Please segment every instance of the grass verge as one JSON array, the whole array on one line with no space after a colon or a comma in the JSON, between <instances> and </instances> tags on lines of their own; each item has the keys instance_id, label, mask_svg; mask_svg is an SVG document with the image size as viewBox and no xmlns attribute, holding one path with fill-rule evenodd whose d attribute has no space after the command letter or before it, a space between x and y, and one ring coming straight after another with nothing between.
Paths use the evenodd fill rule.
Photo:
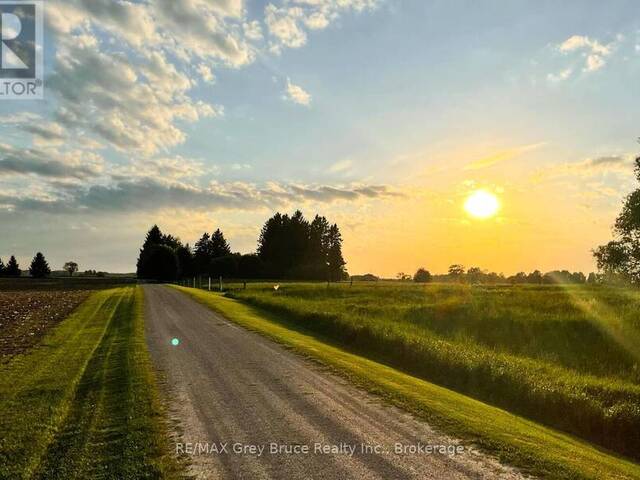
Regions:
<instances>
[{"instance_id":1,"label":"grass verge","mask_svg":"<svg viewBox=\"0 0 640 480\"><path fill-rule=\"evenodd\" d=\"M473 443L507 463L517 467L525 472L545 478L562 479L640 479L640 466L632 462L597 448L585 442L484 403L403 373L387 366L353 354L331 344L318 335L311 334L273 314L218 294L180 287L175 287L242 326L262 334L294 350L330 367L353 382L424 419L447 433Z\"/></svg>"},{"instance_id":2,"label":"grass verge","mask_svg":"<svg viewBox=\"0 0 640 480\"><path fill-rule=\"evenodd\" d=\"M128 479L179 478L180 467L169 453L166 425L144 339L142 308L142 291L138 286L96 292L48 335L40 346L0 367L0 464L0 479L75 479L98 478Z\"/></svg>"}]
</instances>

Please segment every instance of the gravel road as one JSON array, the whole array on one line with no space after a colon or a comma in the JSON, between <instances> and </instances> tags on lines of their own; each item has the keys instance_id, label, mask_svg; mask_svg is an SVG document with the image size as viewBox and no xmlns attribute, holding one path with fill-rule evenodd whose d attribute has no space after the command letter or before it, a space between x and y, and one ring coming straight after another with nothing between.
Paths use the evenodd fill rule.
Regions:
<instances>
[{"instance_id":1,"label":"gravel road","mask_svg":"<svg viewBox=\"0 0 640 480\"><path fill-rule=\"evenodd\" d=\"M428 425L366 393L317 365L254 333L246 331L176 290L161 286L149 285L145 287L146 334L153 361L165 378L171 416L176 429L175 448L190 458L192 475L200 479L275 479L280 480L311 479L403 479L522 478L517 472L432 429ZM179 345L172 345L172 339L179 339Z\"/></svg>"}]
</instances>

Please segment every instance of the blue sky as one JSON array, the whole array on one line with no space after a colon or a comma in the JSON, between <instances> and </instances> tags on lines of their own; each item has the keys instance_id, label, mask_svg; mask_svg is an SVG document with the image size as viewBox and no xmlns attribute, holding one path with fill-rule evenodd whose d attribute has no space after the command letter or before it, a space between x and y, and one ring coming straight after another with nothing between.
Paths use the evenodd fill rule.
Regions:
<instances>
[{"instance_id":1,"label":"blue sky","mask_svg":"<svg viewBox=\"0 0 640 480\"><path fill-rule=\"evenodd\" d=\"M46 7L46 101L0 102L0 222L11 227L0 236L0 259L14 253L24 262L41 249L55 267L73 258L86 268L132 272L140 240L152 222L192 243L205 230L224 229L236 250L252 251L261 223L276 210L321 212L341 223L350 272L390 275L424 266L439 272L451 263L463 263L510 273L524 269L594 269L589 250L607 239L622 198L634 186L631 161L636 150L640 45L640 4L634 1L586 2L337 0L285 0L279 1L203 0L128 2L101 0L48 1ZM494 191L503 206L499 215L482 223L466 217L460 205L477 188Z\"/></svg>"}]
</instances>

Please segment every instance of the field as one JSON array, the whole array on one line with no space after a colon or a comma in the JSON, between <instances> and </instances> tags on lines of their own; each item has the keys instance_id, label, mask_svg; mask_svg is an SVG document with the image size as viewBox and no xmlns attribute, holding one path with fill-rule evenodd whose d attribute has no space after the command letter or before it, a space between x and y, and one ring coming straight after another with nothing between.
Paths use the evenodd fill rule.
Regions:
<instances>
[{"instance_id":1,"label":"field","mask_svg":"<svg viewBox=\"0 0 640 480\"><path fill-rule=\"evenodd\" d=\"M179 467L168 452L168 437L161 404L157 395L154 374L149 361L144 338L141 289L134 287L95 291L68 318L51 329L40 344L0 365L0 479L39 478L43 479L102 478L134 479L143 478L175 478Z\"/></svg>"},{"instance_id":2,"label":"field","mask_svg":"<svg viewBox=\"0 0 640 480\"><path fill-rule=\"evenodd\" d=\"M69 291L65 290L55 291L27 290L19 291L0 291L0 362L5 361L12 356L24 352L38 343L48 330L64 319L81 303L89 296L90 291L84 290Z\"/></svg>"},{"instance_id":3,"label":"field","mask_svg":"<svg viewBox=\"0 0 640 480\"><path fill-rule=\"evenodd\" d=\"M250 285L248 289L230 290L227 295L286 320L290 326L314 333L353 352L384 363L410 374L577 436L629 457L640 459L640 318L637 314L640 298L637 292L619 288L573 286L509 287L491 287L448 285L355 285L286 285L275 291L271 285Z\"/></svg>"}]
</instances>

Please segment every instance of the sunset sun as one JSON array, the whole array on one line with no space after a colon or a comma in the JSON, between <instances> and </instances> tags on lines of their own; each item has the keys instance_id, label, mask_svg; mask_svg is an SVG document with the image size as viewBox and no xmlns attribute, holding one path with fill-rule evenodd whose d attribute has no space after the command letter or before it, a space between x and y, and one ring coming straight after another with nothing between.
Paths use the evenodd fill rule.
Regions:
<instances>
[{"instance_id":1,"label":"sunset sun","mask_svg":"<svg viewBox=\"0 0 640 480\"><path fill-rule=\"evenodd\" d=\"M493 194L484 190L477 190L470 195L465 202L464 207L465 211L471 216L478 219L486 219L495 215L500 210L500 203L497 197Z\"/></svg>"}]
</instances>

